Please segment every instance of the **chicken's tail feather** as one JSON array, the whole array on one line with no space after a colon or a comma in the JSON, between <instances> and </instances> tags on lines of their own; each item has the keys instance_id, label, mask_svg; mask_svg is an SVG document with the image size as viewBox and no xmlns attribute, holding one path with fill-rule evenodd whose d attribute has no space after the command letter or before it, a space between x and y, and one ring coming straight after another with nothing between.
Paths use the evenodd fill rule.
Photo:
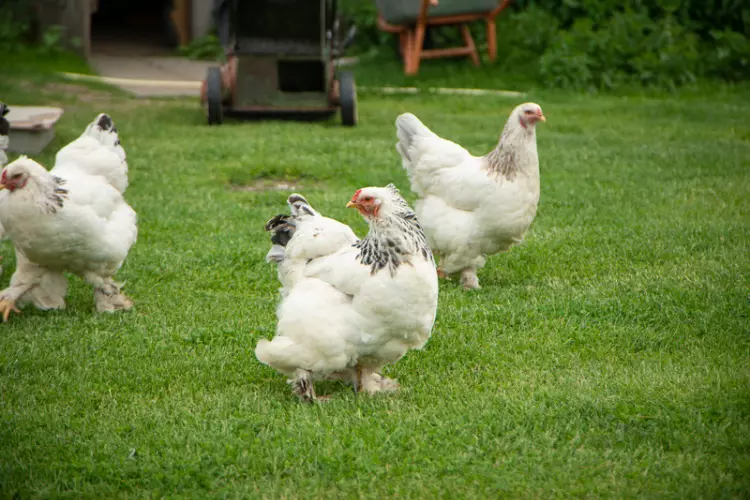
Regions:
<instances>
[{"instance_id":1,"label":"chicken's tail feather","mask_svg":"<svg viewBox=\"0 0 750 500\"><path fill-rule=\"evenodd\" d=\"M94 121L89 124L83 134L83 135L95 138L100 144L114 148L121 146L121 144L117 129L113 121L109 115L103 113L98 115Z\"/></svg>"},{"instance_id":2,"label":"chicken's tail feather","mask_svg":"<svg viewBox=\"0 0 750 500\"><path fill-rule=\"evenodd\" d=\"M128 185L128 168L125 151L121 144L117 129L111 117L106 114L100 114L86 128L79 138L67 145L58 152L54 169L64 177L68 171L73 170L94 176L102 176L121 193L124 193Z\"/></svg>"},{"instance_id":3,"label":"chicken's tail feather","mask_svg":"<svg viewBox=\"0 0 750 500\"><path fill-rule=\"evenodd\" d=\"M266 255L266 262L279 262L283 261L285 253L285 248L287 244L292 237L296 229L292 216L283 215L277 215L267 221L264 227L265 230L271 232L271 237L272 247Z\"/></svg>"},{"instance_id":4,"label":"chicken's tail feather","mask_svg":"<svg viewBox=\"0 0 750 500\"><path fill-rule=\"evenodd\" d=\"M266 261L280 263L284 258L286 246L296 231L296 222L307 217L318 215L306 199L300 194L294 193L288 197L287 202L290 208L291 215L277 215L268 220L264 226L265 230L271 232L271 237L272 247L266 255Z\"/></svg>"},{"instance_id":5,"label":"chicken's tail feather","mask_svg":"<svg viewBox=\"0 0 750 500\"><path fill-rule=\"evenodd\" d=\"M431 137L435 134L428 128L414 115L410 113L404 113L397 117L396 122L398 142L396 148L404 160L404 168L407 168L417 159L412 157L414 152L413 146L415 141L418 137Z\"/></svg>"},{"instance_id":6,"label":"chicken's tail feather","mask_svg":"<svg viewBox=\"0 0 750 500\"><path fill-rule=\"evenodd\" d=\"M301 194L294 193L288 197L287 202L290 208L293 217L299 218L306 216L314 216L318 214L309 203Z\"/></svg>"}]
</instances>

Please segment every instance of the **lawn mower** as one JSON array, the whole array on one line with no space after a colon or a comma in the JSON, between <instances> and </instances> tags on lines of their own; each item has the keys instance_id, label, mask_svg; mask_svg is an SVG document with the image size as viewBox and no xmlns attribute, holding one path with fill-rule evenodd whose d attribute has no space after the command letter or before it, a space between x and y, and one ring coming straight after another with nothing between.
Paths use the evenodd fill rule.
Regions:
<instances>
[{"instance_id":1,"label":"lawn mower","mask_svg":"<svg viewBox=\"0 0 750 500\"><path fill-rule=\"evenodd\" d=\"M222 124L225 115L244 117L256 116L306 118L331 116L339 109L343 126L354 126L358 119L355 80L350 72L336 70L334 61L352 41L355 31L353 26L344 37L340 36L340 21L335 0L215 0L215 14L220 42L224 48L227 62L221 66L210 67L202 87L201 100L206 110L209 125Z\"/></svg>"}]
</instances>

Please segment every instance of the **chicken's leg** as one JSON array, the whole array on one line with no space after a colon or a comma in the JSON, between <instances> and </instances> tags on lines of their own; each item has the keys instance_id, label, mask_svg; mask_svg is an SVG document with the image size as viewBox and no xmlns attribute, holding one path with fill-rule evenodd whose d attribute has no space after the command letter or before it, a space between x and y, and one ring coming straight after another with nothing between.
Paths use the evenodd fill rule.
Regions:
<instances>
[{"instance_id":1,"label":"chicken's leg","mask_svg":"<svg viewBox=\"0 0 750 500\"><path fill-rule=\"evenodd\" d=\"M120 310L130 310L133 305L133 301L121 292L122 283L117 283L110 277L105 278L88 272L84 277L94 288L94 294L97 310L99 312L112 312Z\"/></svg>"},{"instance_id":2,"label":"chicken's leg","mask_svg":"<svg viewBox=\"0 0 750 500\"><path fill-rule=\"evenodd\" d=\"M40 283L45 272L44 269L32 263L20 252L16 250L16 257L17 265L16 270L10 280L10 286L0 293L0 313L5 323L8 320L11 312L21 313L21 311L16 307L16 303L21 297Z\"/></svg>"},{"instance_id":3,"label":"chicken's leg","mask_svg":"<svg viewBox=\"0 0 750 500\"><path fill-rule=\"evenodd\" d=\"M398 382L396 380L385 377L379 373L376 368L367 367L357 364L357 383L356 387L358 392L361 391L370 394L372 394L383 391L390 392L398 390L399 386Z\"/></svg>"},{"instance_id":4,"label":"chicken's leg","mask_svg":"<svg viewBox=\"0 0 750 500\"><path fill-rule=\"evenodd\" d=\"M481 289L475 268L466 268L461 271L461 277L460 281L466 290L475 289Z\"/></svg>"},{"instance_id":5,"label":"chicken's leg","mask_svg":"<svg viewBox=\"0 0 750 500\"><path fill-rule=\"evenodd\" d=\"M312 373L308 370L300 369L296 369L296 377L289 382L292 386L293 393L297 395L303 402L314 402L316 399L312 377Z\"/></svg>"}]
</instances>

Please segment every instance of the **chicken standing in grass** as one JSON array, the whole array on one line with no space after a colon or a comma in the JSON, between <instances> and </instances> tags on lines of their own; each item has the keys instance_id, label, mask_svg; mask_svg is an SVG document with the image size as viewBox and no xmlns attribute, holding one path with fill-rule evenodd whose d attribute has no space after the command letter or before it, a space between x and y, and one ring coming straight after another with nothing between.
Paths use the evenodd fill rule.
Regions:
<instances>
[{"instance_id":1,"label":"chicken standing in grass","mask_svg":"<svg viewBox=\"0 0 750 500\"><path fill-rule=\"evenodd\" d=\"M137 238L136 213L124 200L123 194L128 185L128 169L125 152L119 141L117 130L109 116L101 114L89 125L81 136L58 152L54 168L49 172L35 161L23 156L5 167L0 176L0 188L8 191L0 201L0 221L16 250L17 268L10 281L10 286L0 293L0 313L6 322L11 311L19 312L15 305L30 302L40 309L64 308L68 282L63 273L70 272L80 275L94 287L97 311L112 311L132 308L132 301L121 292L121 284L114 282L114 277Z\"/></svg>"},{"instance_id":2,"label":"chicken standing in grass","mask_svg":"<svg viewBox=\"0 0 750 500\"><path fill-rule=\"evenodd\" d=\"M495 149L485 156L475 157L459 145L436 135L411 113L401 114L396 121L398 142L397 147L411 182L411 188L420 198L415 205L416 212L422 222L431 247L440 258L438 273L441 277L460 273L463 286L467 289L480 288L476 271L485 265L486 256L507 250L522 239L535 217L540 194L540 180L536 138L536 123L546 120L539 105L532 103L526 103L516 107L510 115Z\"/></svg>"},{"instance_id":3,"label":"chicken standing in grass","mask_svg":"<svg viewBox=\"0 0 750 500\"><path fill-rule=\"evenodd\" d=\"M295 393L305 401L316 399L312 381L320 379L335 379L351 381L357 391L369 393L397 389L398 383L379 374L383 366L398 361L409 349L421 349L429 339L436 314L438 291L436 267L419 222L394 185L383 187L369 187L358 190L347 205L358 209L371 226L368 235L359 241L348 226L318 214L301 195L293 194L288 200L292 216L276 216L267 223L266 229L272 232L272 247L266 260L278 262L279 278L283 286L276 336L271 340L259 340L255 353L258 359L289 377Z\"/></svg>"}]
</instances>

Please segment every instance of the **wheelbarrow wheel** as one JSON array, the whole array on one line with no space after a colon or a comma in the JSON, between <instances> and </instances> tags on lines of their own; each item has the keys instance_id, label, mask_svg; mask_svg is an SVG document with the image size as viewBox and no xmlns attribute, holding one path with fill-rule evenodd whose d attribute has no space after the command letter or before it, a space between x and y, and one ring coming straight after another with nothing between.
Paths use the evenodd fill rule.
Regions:
<instances>
[{"instance_id":1,"label":"wheelbarrow wheel","mask_svg":"<svg viewBox=\"0 0 750 500\"><path fill-rule=\"evenodd\" d=\"M207 86L206 90L207 106L207 117L209 125L220 124L223 122L223 99L222 78L221 69L218 67L212 67L208 69L207 78Z\"/></svg>"},{"instance_id":2,"label":"wheelbarrow wheel","mask_svg":"<svg viewBox=\"0 0 750 500\"><path fill-rule=\"evenodd\" d=\"M355 126L358 120L356 87L353 75L349 72L341 72L339 75L339 100L342 123L345 126Z\"/></svg>"}]
</instances>

